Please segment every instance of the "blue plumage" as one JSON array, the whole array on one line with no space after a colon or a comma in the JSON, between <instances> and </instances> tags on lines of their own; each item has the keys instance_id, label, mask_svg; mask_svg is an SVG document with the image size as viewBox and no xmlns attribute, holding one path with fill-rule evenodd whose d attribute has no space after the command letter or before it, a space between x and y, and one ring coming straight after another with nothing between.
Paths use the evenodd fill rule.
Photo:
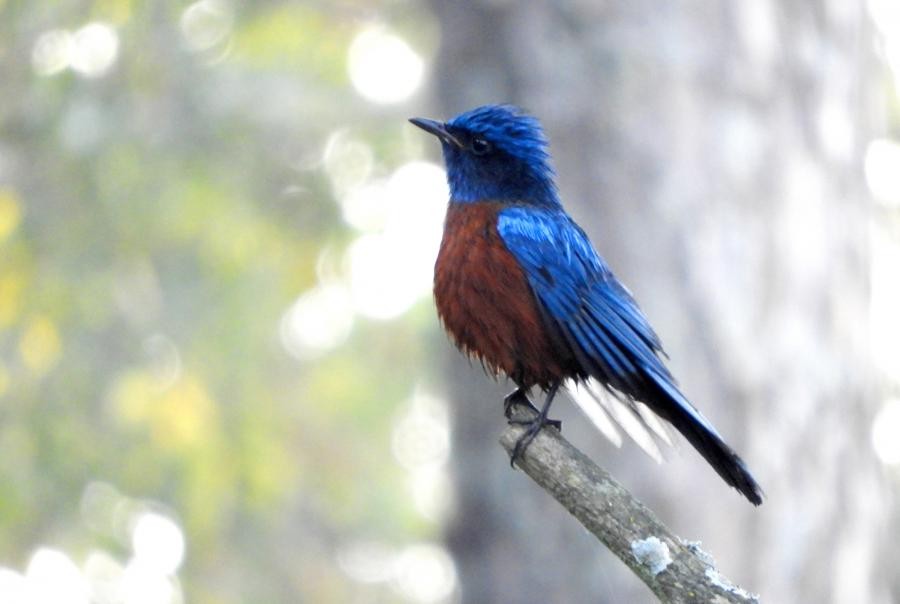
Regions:
<instances>
[{"instance_id":1,"label":"blue plumage","mask_svg":"<svg viewBox=\"0 0 900 604\"><path fill-rule=\"evenodd\" d=\"M553 324L546 327L557 330L583 360L583 364L596 368L591 373L600 374L603 382L621 392L628 393L638 381L648 377L664 389L673 393L674 402L712 433L718 435L711 425L679 392L673 378L656 353L663 352L659 340L631 295L617 280L593 247L583 230L561 209L547 210L511 205L499 213L497 229L508 249L522 266L536 297L545 308Z\"/></svg>"},{"instance_id":2,"label":"blue plumage","mask_svg":"<svg viewBox=\"0 0 900 604\"><path fill-rule=\"evenodd\" d=\"M511 105L491 105L477 108L459 115L445 124L445 129L457 143L441 140L452 201L462 203L488 200L518 202L527 201L531 204L546 207L561 207L554 179L554 173L547 150L547 141L537 120Z\"/></svg>"},{"instance_id":3,"label":"blue plumage","mask_svg":"<svg viewBox=\"0 0 900 604\"><path fill-rule=\"evenodd\" d=\"M416 117L410 121L440 138L451 196L448 219L436 268L435 297L443 322L464 352L478 356L488 366L504 372L520 387L510 398L524 399L526 391L537 384L548 392L544 405L513 453L514 460L546 422L552 398L564 380L596 380L628 401L640 401L679 430L724 479L755 504L762 503L761 490L740 459L704 417L684 397L662 360L662 344L630 293L617 280L581 228L565 213L559 198L545 138L538 120L509 105L490 105L468 111L445 123ZM475 324L492 328L474 330Z\"/></svg>"}]
</instances>

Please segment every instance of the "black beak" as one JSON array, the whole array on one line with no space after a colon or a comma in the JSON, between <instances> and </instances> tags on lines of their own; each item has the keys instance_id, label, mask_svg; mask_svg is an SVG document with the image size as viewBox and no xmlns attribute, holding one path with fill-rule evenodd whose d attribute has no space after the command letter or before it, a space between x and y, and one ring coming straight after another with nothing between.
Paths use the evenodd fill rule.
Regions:
<instances>
[{"instance_id":1,"label":"black beak","mask_svg":"<svg viewBox=\"0 0 900 604\"><path fill-rule=\"evenodd\" d=\"M443 141L462 149L463 144L448 131L445 124L437 121L425 118L410 118L409 121L416 126L436 136Z\"/></svg>"}]
</instances>

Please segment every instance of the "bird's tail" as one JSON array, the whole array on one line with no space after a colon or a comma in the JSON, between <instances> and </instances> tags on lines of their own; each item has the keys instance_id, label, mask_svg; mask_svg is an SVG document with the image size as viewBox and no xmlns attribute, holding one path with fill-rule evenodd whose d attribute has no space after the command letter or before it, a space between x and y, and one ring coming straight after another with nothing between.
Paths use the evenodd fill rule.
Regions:
<instances>
[{"instance_id":1,"label":"bird's tail","mask_svg":"<svg viewBox=\"0 0 900 604\"><path fill-rule=\"evenodd\" d=\"M599 382L588 380L580 384L575 382L569 384L567 389L576 404L615 446L620 446L622 441L617 427L626 432L646 453L659 462L663 458L656 441L672 444L665 428L649 409L676 428L729 485L741 492L752 503L759 506L762 502L762 490L748 470L742 459L730 448L712 426L685 398L667 376L651 375L649 390L644 397L645 405L603 389Z\"/></svg>"},{"instance_id":2,"label":"bird's tail","mask_svg":"<svg viewBox=\"0 0 900 604\"><path fill-rule=\"evenodd\" d=\"M752 503L757 506L762 503L763 493L761 488L749 471L741 458L725 442L712 426L685 398L666 376L658 376L654 375L650 385L650 393L646 400L649 407L678 430L728 484L739 491Z\"/></svg>"}]
</instances>

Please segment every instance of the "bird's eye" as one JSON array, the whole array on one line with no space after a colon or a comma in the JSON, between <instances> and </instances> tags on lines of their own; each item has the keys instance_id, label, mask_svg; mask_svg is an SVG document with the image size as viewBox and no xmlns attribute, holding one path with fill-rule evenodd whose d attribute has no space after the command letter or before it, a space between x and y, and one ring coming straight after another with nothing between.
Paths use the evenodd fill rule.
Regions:
<instances>
[{"instance_id":1,"label":"bird's eye","mask_svg":"<svg viewBox=\"0 0 900 604\"><path fill-rule=\"evenodd\" d=\"M471 148L472 152L476 155L483 155L491 151L492 146L489 142L484 139L480 138L474 138L471 144Z\"/></svg>"}]
</instances>

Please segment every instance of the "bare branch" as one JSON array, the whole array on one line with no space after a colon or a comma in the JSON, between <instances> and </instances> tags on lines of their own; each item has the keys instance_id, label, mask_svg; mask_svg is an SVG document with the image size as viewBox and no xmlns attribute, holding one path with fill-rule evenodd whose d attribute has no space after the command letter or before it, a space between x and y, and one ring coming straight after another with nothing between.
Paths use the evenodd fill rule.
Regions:
<instances>
[{"instance_id":1,"label":"bare branch","mask_svg":"<svg viewBox=\"0 0 900 604\"><path fill-rule=\"evenodd\" d=\"M665 603L758 604L758 597L732 584L718 573L711 556L699 548L698 544L684 541L672 533L651 511L604 471L562 437L555 428L545 427L528 447L516 464L564 507L619 558ZM524 428L519 425L510 425L501 436L500 442L510 455ZM533 412L516 407L516 418L533 417Z\"/></svg>"}]
</instances>

